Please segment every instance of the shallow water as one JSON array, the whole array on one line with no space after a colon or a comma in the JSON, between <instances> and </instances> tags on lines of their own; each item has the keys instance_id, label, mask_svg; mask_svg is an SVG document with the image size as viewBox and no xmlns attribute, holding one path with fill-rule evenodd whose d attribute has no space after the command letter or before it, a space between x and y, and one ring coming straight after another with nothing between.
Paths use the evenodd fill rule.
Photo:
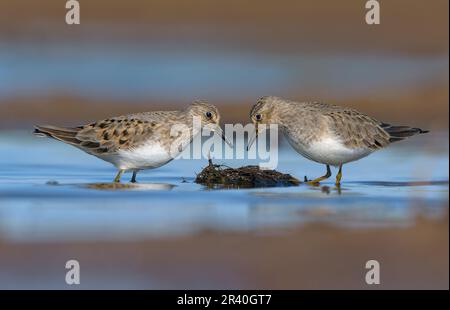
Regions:
<instances>
[{"instance_id":1,"label":"shallow water","mask_svg":"<svg viewBox=\"0 0 450 310\"><path fill-rule=\"evenodd\" d=\"M116 171L111 165L64 144L48 139L38 139L25 132L0 132L0 238L14 242L88 240L134 240L182 235L203 231L249 231L265 233L315 222L326 222L339 226L357 229L363 227L403 226L412 224L416 217L440 218L447 213L449 168L448 138L446 134L433 133L396 144L357 162L345 165L342 189L335 188L332 178L317 188L303 184L297 187L274 188L210 190L193 182L195 175L207 164L207 160L176 160L158 169L142 172L138 176L139 184L133 185L125 182L119 188L113 188L109 185ZM305 174L310 178L323 174L325 168L300 157L288 145L280 149L278 171L291 174L302 180ZM235 167L258 163L254 160L219 160L215 162ZM123 182L132 176L126 174Z\"/></svg>"}]
</instances>

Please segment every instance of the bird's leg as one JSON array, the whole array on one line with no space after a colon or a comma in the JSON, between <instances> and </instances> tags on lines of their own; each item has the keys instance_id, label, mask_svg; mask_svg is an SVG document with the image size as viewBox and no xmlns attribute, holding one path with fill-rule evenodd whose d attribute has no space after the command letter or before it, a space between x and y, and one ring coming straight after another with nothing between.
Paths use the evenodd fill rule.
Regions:
<instances>
[{"instance_id":1,"label":"bird's leg","mask_svg":"<svg viewBox=\"0 0 450 310\"><path fill-rule=\"evenodd\" d=\"M114 183L119 183L122 175L124 172L124 170L120 169L117 174L114 180Z\"/></svg>"},{"instance_id":2,"label":"bird's leg","mask_svg":"<svg viewBox=\"0 0 450 310\"><path fill-rule=\"evenodd\" d=\"M313 185L317 185L322 181L329 178L331 175L331 170L329 165L326 165L327 169L327 171L325 175L321 177L315 179L307 182L308 184Z\"/></svg>"},{"instance_id":3,"label":"bird's leg","mask_svg":"<svg viewBox=\"0 0 450 310\"><path fill-rule=\"evenodd\" d=\"M209 166L213 166L213 163L211 157L211 150L208 150L208 156L207 154L208 160L208 164Z\"/></svg>"},{"instance_id":4,"label":"bird's leg","mask_svg":"<svg viewBox=\"0 0 450 310\"><path fill-rule=\"evenodd\" d=\"M339 167L339 170L337 175L336 176L336 186L340 186L340 182L342 177L342 165L343 167L342 163Z\"/></svg>"},{"instance_id":5,"label":"bird's leg","mask_svg":"<svg viewBox=\"0 0 450 310\"><path fill-rule=\"evenodd\" d=\"M137 174L137 171L133 171L133 174L130 182L132 183L136 183L137 182L136 178Z\"/></svg>"}]
</instances>

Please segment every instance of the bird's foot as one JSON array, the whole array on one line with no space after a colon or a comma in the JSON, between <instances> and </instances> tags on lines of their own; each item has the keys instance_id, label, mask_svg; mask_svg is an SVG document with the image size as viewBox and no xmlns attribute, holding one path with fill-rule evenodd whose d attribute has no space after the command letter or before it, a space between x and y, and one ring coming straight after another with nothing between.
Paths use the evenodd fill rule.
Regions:
<instances>
[{"instance_id":1,"label":"bird's foot","mask_svg":"<svg viewBox=\"0 0 450 310\"><path fill-rule=\"evenodd\" d=\"M306 182L306 184L313 186L320 186L320 182L318 181L313 180L311 181Z\"/></svg>"},{"instance_id":2,"label":"bird's foot","mask_svg":"<svg viewBox=\"0 0 450 310\"><path fill-rule=\"evenodd\" d=\"M314 186L319 186L321 181L322 181L328 178L329 177L322 176L324 177L321 177L311 180L306 181L307 184Z\"/></svg>"}]
</instances>

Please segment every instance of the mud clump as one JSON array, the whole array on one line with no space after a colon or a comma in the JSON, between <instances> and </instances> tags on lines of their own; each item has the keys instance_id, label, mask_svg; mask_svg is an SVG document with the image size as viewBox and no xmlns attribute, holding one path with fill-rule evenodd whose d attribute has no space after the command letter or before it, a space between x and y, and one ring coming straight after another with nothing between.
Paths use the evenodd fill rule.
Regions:
<instances>
[{"instance_id":1,"label":"mud clump","mask_svg":"<svg viewBox=\"0 0 450 310\"><path fill-rule=\"evenodd\" d=\"M257 166L248 166L237 168L231 168L220 165L216 165L211 162L196 176L195 182L211 188L218 188L222 187L231 188L248 188L271 187L299 186L300 181L289 174L284 174L274 170L262 170Z\"/></svg>"}]
</instances>

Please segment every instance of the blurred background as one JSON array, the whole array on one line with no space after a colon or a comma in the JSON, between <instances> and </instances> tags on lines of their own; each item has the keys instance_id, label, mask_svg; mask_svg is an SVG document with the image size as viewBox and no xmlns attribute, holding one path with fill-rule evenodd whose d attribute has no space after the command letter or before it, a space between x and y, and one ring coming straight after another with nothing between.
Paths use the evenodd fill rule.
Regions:
<instances>
[{"instance_id":1,"label":"blurred background","mask_svg":"<svg viewBox=\"0 0 450 310\"><path fill-rule=\"evenodd\" d=\"M383 120L434 128L448 128L448 0L410 0L381 1L381 25L370 26L365 23L365 0L334 1L325 0L309 1L287 0L280 1L200 0L193 1L177 0L128 1L110 0L81 1L81 25L65 24L65 0L23 1L0 0L0 126L4 128L27 127L37 122L80 123L121 113L185 106L194 99L206 99L219 106L225 120L247 122L249 108L261 96L276 95L297 100L320 100L354 107Z\"/></svg>"},{"instance_id":2,"label":"blurred background","mask_svg":"<svg viewBox=\"0 0 450 310\"><path fill-rule=\"evenodd\" d=\"M449 81L449 0L381 0L381 25L365 24L365 0L213 0L81 0L81 25L66 25L65 0L0 0L0 288L13 289L134 288L165 289L250 289L388 289L427 288L449 289L448 169ZM98 185L111 182L116 170L110 165L62 143L31 137L33 124L78 125L111 116L141 111L183 108L194 99L205 99L219 107L224 122L248 122L250 108L260 96L274 95L296 100L317 100L352 107L386 122L415 126L431 130L430 134L418 136L344 167L343 189L335 189L332 178L319 187L208 190L192 181L207 161L179 160L157 169L140 173L136 187L113 190ZM281 147L278 170L298 177L323 175L324 167L302 158L289 147ZM64 284L66 260L78 259L82 270L80 287ZM382 270L380 286L369 286L364 282L366 260L378 259ZM256 163L247 160L218 161L234 167Z\"/></svg>"}]
</instances>

